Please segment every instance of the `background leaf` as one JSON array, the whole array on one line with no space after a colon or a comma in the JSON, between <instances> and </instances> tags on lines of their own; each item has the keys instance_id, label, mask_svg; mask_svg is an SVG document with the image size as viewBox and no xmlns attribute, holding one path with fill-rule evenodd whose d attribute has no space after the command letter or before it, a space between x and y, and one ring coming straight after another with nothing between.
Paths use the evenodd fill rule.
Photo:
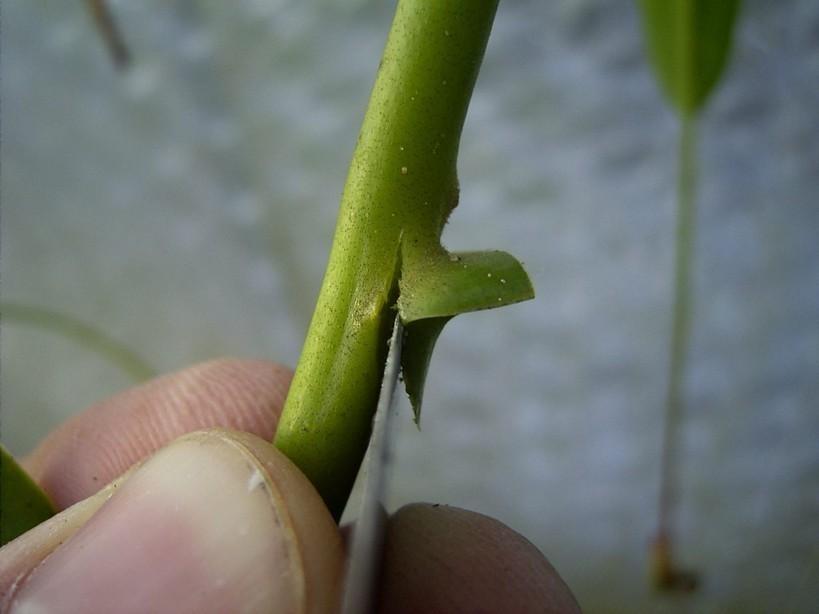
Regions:
<instances>
[{"instance_id":1,"label":"background leaf","mask_svg":"<svg viewBox=\"0 0 819 614\"><path fill-rule=\"evenodd\" d=\"M639 0L647 42L648 52L663 90L670 101L683 115L690 115L699 110L718 81L725 67L731 44L733 30L740 4L740 0Z\"/></svg>"},{"instance_id":2,"label":"background leaf","mask_svg":"<svg viewBox=\"0 0 819 614\"><path fill-rule=\"evenodd\" d=\"M54 515L55 511L53 505L47 496L27 474L8 451L0 445L0 547L8 542Z\"/></svg>"}]
</instances>

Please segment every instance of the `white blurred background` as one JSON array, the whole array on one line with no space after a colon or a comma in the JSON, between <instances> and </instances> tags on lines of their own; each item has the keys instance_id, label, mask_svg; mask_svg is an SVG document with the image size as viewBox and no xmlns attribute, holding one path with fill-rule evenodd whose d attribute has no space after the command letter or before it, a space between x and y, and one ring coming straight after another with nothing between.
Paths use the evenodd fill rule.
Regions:
<instances>
[{"instance_id":1,"label":"white blurred background","mask_svg":"<svg viewBox=\"0 0 819 614\"><path fill-rule=\"evenodd\" d=\"M703 586L689 597L657 597L646 581L646 547L654 527L672 283L676 121L661 99L644 57L638 17L631 1L502 1L465 130L460 160L461 202L444 234L450 249L506 249L526 262L539 296L532 303L458 318L446 328L433 360L420 433L404 407L391 505L425 500L464 506L498 517L531 539L561 571L588 612L815 612L819 597L819 7L813 0L747 1L739 22L731 65L701 121L701 180L695 266L696 309L683 429L678 539L680 560L703 573ZM116 74L81 2L4 1L2 21L2 300L41 306L87 321L135 350L162 372L221 355L266 357L295 365L328 254L340 192L392 15L394 3L333 0L147 0L111 3L136 60L128 73ZM2 328L2 442L22 454L65 417L133 383L112 364L59 335L6 321Z\"/></svg>"}]
</instances>

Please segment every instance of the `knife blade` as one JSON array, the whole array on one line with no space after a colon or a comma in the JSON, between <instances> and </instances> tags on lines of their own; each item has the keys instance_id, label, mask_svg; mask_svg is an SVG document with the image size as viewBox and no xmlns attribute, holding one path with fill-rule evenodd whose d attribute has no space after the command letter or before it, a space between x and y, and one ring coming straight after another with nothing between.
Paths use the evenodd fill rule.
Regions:
<instances>
[{"instance_id":1,"label":"knife blade","mask_svg":"<svg viewBox=\"0 0 819 614\"><path fill-rule=\"evenodd\" d=\"M387 515L382 503L387 481L393 431L391 427L391 410L400 371L403 334L403 327L400 317L396 314L384 370L380 392L374 417L365 477L364 492L360 506L358 518L352 534L352 541L347 566L342 604L342 614L367 614L374 611L374 601L382 556Z\"/></svg>"}]
</instances>

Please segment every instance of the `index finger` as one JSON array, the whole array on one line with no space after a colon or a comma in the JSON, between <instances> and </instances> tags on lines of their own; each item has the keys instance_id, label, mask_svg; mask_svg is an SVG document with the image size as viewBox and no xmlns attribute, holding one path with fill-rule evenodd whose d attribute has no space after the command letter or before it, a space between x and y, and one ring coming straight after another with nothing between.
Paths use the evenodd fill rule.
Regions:
<instances>
[{"instance_id":1,"label":"index finger","mask_svg":"<svg viewBox=\"0 0 819 614\"><path fill-rule=\"evenodd\" d=\"M289 369L272 362L257 360L222 359L201 364L155 379L98 403L65 423L51 434L24 460L23 465L51 498L58 509L63 509L94 494L106 484L174 439L189 432L214 427L220 427L252 433L267 440L272 440L292 374Z\"/></svg>"}]
</instances>

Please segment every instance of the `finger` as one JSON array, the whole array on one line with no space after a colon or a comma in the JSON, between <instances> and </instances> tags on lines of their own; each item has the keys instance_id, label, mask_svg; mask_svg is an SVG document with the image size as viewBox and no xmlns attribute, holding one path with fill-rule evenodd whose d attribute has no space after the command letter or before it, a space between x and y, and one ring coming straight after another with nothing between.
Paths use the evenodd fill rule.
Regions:
<instances>
[{"instance_id":1,"label":"finger","mask_svg":"<svg viewBox=\"0 0 819 614\"><path fill-rule=\"evenodd\" d=\"M52 499L59 510L89 496L132 466L174 439L188 432L211 427L221 427L250 432L268 440L272 439L291 378L288 368L270 362L230 359L223 359L198 365L151 381L101 402L68 421L50 435L22 464Z\"/></svg>"},{"instance_id":2,"label":"finger","mask_svg":"<svg viewBox=\"0 0 819 614\"><path fill-rule=\"evenodd\" d=\"M0 548L0 612L6 612L12 592L24 577L58 547L73 536L102 506L130 473L125 474L92 496L69 507Z\"/></svg>"},{"instance_id":3,"label":"finger","mask_svg":"<svg viewBox=\"0 0 819 614\"><path fill-rule=\"evenodd\" d=\"M453 507L414 503L401 509L389 520L378 612L385 614L400 614L417 612L458 614L479 612L538 613L577 613L580 609L570 590L544 556L528 540L498 521L483 515Z\"/></svg>"},{"instance_id":4,"label":"finger","mask_svg":"<svg viewBox=\"0 0 819 614\"><path fill-rule=\"evenodd\" d=\"M129 476L92 518L27 577L11 598L11 612L123 612L304 612L319 613L333 611L337 604L343 553L339 530L315 490L290 461L263 439L244 433L214 430L187 435L157 453Z\"/></svg>"}]
</instances>

